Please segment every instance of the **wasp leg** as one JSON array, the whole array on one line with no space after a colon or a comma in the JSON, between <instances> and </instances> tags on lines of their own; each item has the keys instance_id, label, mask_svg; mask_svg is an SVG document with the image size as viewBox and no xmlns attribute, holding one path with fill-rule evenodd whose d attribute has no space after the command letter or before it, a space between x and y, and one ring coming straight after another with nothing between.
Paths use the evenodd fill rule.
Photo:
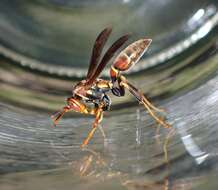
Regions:
<instances>
[{"instance_id":1,"label":"wasp leg","mask_svg":"<svg viewBox=\"0 0 218 190\"><path fill-rule=\"evenodd\" d=\"M134 96L141 102L142 102L148 106L155 111L160 112L164 112L165 114L165 110L155 107L151 102L149 102L147 98L136 88L125 79L125 77L121 76L122 84L123 82L125 87L125 82L128 87L130 91L131 90Z\"/></svg>"},{"instance_id":2,"label":"wasp leg","mask_svg":"<svg viewBox=\"0 0 218 190\"><path fill-rule=\"evenodd\" d=\"M172 136L174 136L176 132L174 128L171 128L171 129L167 135L164 142L163 148L165 160L166 163L169 163L168 152L168 148L167 150L169 142Z\"/></svg>"},{"instance_id":3,"label":"wasp leg","mask_svg":"<svg viewBox=\"0 0 218 190\"><path fill-rule=\"evenodd\" d=\"M59 121L65 113L72 110L78 112L88 114L94 114L92 110L90 112L87 108L85 104L81 103L78 99L73 98L69 98L68 97L67 102L68 105L64 107L63 108L62 110L52 115L51 117L55 126L57 125Z\"/></svg>"},{"instance_id":4,"label":"wasp leg","mask_svg":"<svg viewBox=\"0 0 218 190\"><path fill-rule=\"evenodd\" d=\"M113 67L111 69L111 77L113 85L117 80L118 84L118 87L114 87L111 89L113 94L119 97L125 95L125 91L124 86L125 88L125 83L133 89L136 93L134 93L134 96L141 102L143 101L145 103L152 109L155 111L160 112L165 112L164 110L156 107L151 103L148 100L143 94L139 92L137 88L134 87L134 86L127 82L126 78L120 74L119 70L118 70ZM124 85L121 85L121 83L124 83Z\"/></svg>"},{"instance_id":5,"label":"wasp leg","mask_svg":"<svg viewBox=\"0 0 218 190\"><path fill-rule=\"evenodd\" d=\"M60 119L61 119L65 112L67 112L71 110L71 108L68 104L68 106L63 107L62 111L57 112L51 116L51 118L53 121L54 126L56 126L58 123Z\"/></svg>"},{"instance_id":6,"label":"wasp leg","mask_svg":"<svg viewBox=\"0 0 218 190\"><path fill-rule=\"evenodd\" d=\"M162 112L165 113L165 110L163 109L158 108L154 106L151 102L149 102L147 98L143 95L143 101L152 109L158 112Z\"/></svg>"},{"instance_id":7,"label":"wasp leg","mask_svg":"<svg viewBox=\"0 0 218 190\"><path fill-rule=\"evenodd\" d=\"M158 111L157 110L156 106L155 109L154 108L154 106L150 107L152 106L148 104L145 97L144 96L141 92L131 84L128 82L127 81L123 76L122 79L121 85L122 85L130 91L130 93L134 95L140 103L142 103L148 111L149 114L160 124L164 127L167 128L171 127L171 125L170 125L161 119L158 116L154 115L156 114L152 111L155 110ZM153 110L151 109L153 108Z\"/></svg>"},{"instance_id":8,"label":"wasp leg","mask_svg":"<svg viewBox=\"0 0 218 190\"><path fill-rule=\"evenodd\" d=\"M166 128L170 128L172 126L170 125L164 121L154 114L154 113L150 108L145 102L142 102L145 107L148 111L151 116L160 124L164 127Z\"/></svg>"},{"instance_id":9,"label":"wasp leg","mask_svg":"<svg viewBox=\"0 0 218 190\"><path fill-rule=\"evenodd\" d=\"M81 146L82 148L86 146L89 142L90 140L93 136L97 128L99 123L102 121L103 117L103 111L101 107L97 108L95 111L95 115L96 117L94 122L92 126L92 129L89 133L86 139L84 140L82 145Z\"/></svg>"},{"instance_id":10,"label":"wasp leg","mask_svg":"<svg viewBox=\"0 0 218 190\"><path fill-rule=\"evenodd\" d=\"M101 121L103 117L103 108L101 107L94 108L92 109L88 109L85 104L81 103L78 99L72 98L68 98L67 101L68 105L64 107L63 108L62 110L58 112L51 116L51 117L53 120L55 126L56 126L58 122L66 112L73 110L73 111L78 112L85 114L95 115L95 121L92 126L92 129L88 135L88 136L83 143L82 146L83 147L88 144L89 140L91 139L94 134L95 130L96 130L98 125ZM105 135L103 131L103 129L101 129L102 134L105 138Z\"/></svg>"}]
</instances>

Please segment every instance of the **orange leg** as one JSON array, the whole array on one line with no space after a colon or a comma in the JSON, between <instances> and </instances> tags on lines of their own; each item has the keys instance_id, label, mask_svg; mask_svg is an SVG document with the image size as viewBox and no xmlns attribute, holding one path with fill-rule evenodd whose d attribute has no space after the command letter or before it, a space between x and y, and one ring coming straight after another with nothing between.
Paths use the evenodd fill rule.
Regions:
<instances>
[{"instance_id":1,"label":"orange leg","mask_svg":"<svg viewBox=\"0 0 218 190\"><path fill-rule=\"evenodd\" d=\"M82 145L81 146L82 148L86 146L89 142L92 137L93 137L94 133L96 130L100 122L102 121L103 117L103 111L101 107L100 107L96 109L96 113L95 114L96 117L94 122L92 126L92 129L89 133L86 139L84 140Z\"/></svg>"},{"instance_id":2,"label":"orange leg","mask_svg":"<svg viewBox=\"0 0 218 190\"><path fill-rule=\"evenodd\" d=\"M74 111L79 112L85 114L95 115L95 120L92 126L92 130L89 133L87 138L86 138L81 146L83 147L88 144L89 140L93 137L94 133L96 130L98 125L101 121L103 117L103 111L101 107L90 109L87 108L85 104L81 103L78 99L72 98L68 98L67 102L68 104L67 106L63 107L64 108L60 111L51 116L52 120L53 118L54 125L57 125L58 122L66 112L70 111ZM103 129L100 130L105 138L105 135L103 131Z\"/></svg>"},{"instance_id":3,"label":"orange leg","mask_svg":"<svg viewBox=\"0 0 218 190\"><path fill-rule=\"evenodd\" d=\"M171 129L167 135L164 142L163 148L165 160L166 163L169 163L168 154L168 149L167 148L171 137L175 135L176 131L175 132L175 128L171 128Z\"/></svg>"},{"instance_id":4,"label":"orange leg","mask_svg":"<svg viewBox=\"0 0 218 190\"><path fill-rule=\"evenodd\" d=\"M145 99L147 98L143 95L142 94L143 99L143 103L144 102L152 109L158 112L165 112L165 110L155 107L152 103L147 100L149 99Z\"/></svg>"},{"instance_id":5,"label":"orange leg","mask_svg":"<svg viewBox=\"0 0 218 190\"><path fill-rule=\"evenodd\" d=\"M166 128L170 128L171 126L163 120L161 119L157 116L155 114L146 103L143 102L143 103L145 107L148 111L151 116L160 124L164 127Z\"/></svg>"},{"instance_id":6,"label":"orange leg","mask_svg":"<svg viewBox=\"0 0 218 190\"><path fill-rule=\"evenodd\" d=\"M71 108L68 104L68 106L63 107L63 110L58 112L57 112L51 116L52 121L53 119L54 126L56 126L60 119L63 117L64 113L65 113L71 110Z\"/></svg>"},{"instance_id":7,"label":"orange leg","mask_svg":"<svg viewBox=\"0 0 218 190\"><path fill-rule=\"evenodd\" d=\"M155 111L160 112L165 112L165 110L155 107L151 102L149 102L147 98L135 87L127 81L125 77L121 76L120 75L121 85L122 85L128 89L141 103L145 104Z\"/></svg>"},{"instance_id":8,"label":"orange leg","mask_svg":"<svg viewBox=\"0 0 218 190\"><path fill-rule=\"evenodd\" d=\"M144 93L138 92L140 91L131 84L122 76L121 77L121 81L120 85L121 85L128 89L132 95L133 94L136 97L139 102L143 104L146 109L147 109L149 114L160 124L164 127L167 128L171 127L171 125L170 125L163 120L158 117L154 112L155 111L163 112L163 110L161 110L152 105L145 97L143 94Z\"/></svg>"},{"instance_id":9,"label":"orange leg","mask_svg":"<svg viewBox=\"0 0 218 190\"><path fill-rule=\"evenodd\" d=\"M111 78L114 84L115 80L116 81L118 82L119 88L112 88L112 91L114 95L119 96L124 96L125 92L124 87L128 89L139 101L140 102L147 105L148 106L152 109L157 112L165 112L164 110L156 107L150 102L148 100L143 94L139 92L139 90L129 83L124 76L120 75L120 74L119 70L118 70L113 67L111 69Z\"/></svg>"}]
</instances>

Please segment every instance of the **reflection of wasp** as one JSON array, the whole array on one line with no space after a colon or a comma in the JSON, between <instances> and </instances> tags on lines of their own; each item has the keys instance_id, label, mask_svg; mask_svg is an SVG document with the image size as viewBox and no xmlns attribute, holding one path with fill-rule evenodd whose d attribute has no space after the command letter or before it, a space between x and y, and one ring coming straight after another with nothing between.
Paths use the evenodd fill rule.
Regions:
<instances>
[{"instance_id":1,"label":"reflection of wasp","mask_svg":"<svg viewBox=\"0 0 218 190\"><path fill-rule=\"evenodd\" d=\"M103 117L103 111L109 110L111 103L110 99L106 93L110 91L116 96L120 97L125 95L125 88L129 90L131 94L135 96L139 103L143 104L148 111L151 116L161 125L166 128L170 127L170 125L158 117L154 112L155 111L161 112L161 110L153 106L145 97L140 91L127 81L125 77L121 75L121 71L126 71L138 61L147 49L150 44L152 40L150 39L141 39L131 44L126 48L117 56L112 65L110 71L111 80L105 80L98 78L100 74L106 65L113 56L118 49L128 40L129 35L125 35L118 39L106 52L99 64L98 64L102 50L112 30L111 28L105 28L99 35L96 40L93 48L92 55L89 67L86 78L80 82L73 88L72 92L72 96L67 99L67 106L63 107L61 111L53 115L54 122L55 126L66 111L67 112L71 110L85 114L95 115L95 120L92 126L92 129L83 143L82 147L88 144L89 141L92 137L98 125L101 121ZM93 107L87 106L90 102L94 105Z\"/></svg>"}]
</instances>

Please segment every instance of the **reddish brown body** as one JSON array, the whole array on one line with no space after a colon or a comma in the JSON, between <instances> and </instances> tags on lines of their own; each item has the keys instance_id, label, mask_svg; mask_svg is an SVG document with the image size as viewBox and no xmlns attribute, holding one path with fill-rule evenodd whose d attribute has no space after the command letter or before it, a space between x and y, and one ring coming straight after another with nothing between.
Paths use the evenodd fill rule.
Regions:
<instances>
[{"instance_id":1,"label":"reddish brown body","mask_svg":"<svg viewBox=\"0 0 218 190\"><path fill-rule=\"evenodd\" d=\"M134 95L138 101L144 105L150 115L161 125L166 128L170 127L170 125L158 117L155 113L156 111L161 112L163 111L152 105L138 89L128 82L121 72L130 69L141 57L145 52L150 44L152 40L150 39L141 39L131 44L120 53L113 62L110 71L111 80L105 80L98 78L100 74L106 65L113 56L116 51L128 40L128 35L125 35L118 39L106 52L98 65L98 63L103 48L112 30L109 28L105 28L99 35L96 40L93 48L92 55L87 75L85 79L80 82L73 88L71 97L67 99L67 105L58 113L53 115L54 123L56 125L62 116L67 112L71 110L85 114L95 115L95 120L92 126L92 129L84 141L82 145L83 146L87 145L89 141L92 137L98 125L101 121L103 117L103 112L110 109L111 102L107 92L111 91L115 96L125 96L125 89L128 89L132 95ZM93 107L89 107L87 103L93 103Z\"/></svg>"},{"instance_id":2,"label":"reddish brown body","mask_svg":"<svg viewBox=\"0 0 218 190\"><path fill-rule=\"evenodd\" d=\"M150 39L141 39L131 44L120 53L115 60L111 68L110 73L112 80L114 79L112 78L117 78L118 71L126 71L138 61L147 49L150 44L152 40Z\"/></svg>"},{"instance_id":3,"label":"reddish brown body","mask_svg":"<svg viewBox=\"0 0 218 190\"><path fill-rule=\"evenodd\" d=\"M152 40L150 39L142 39L133 43L123 50L118 56L115 60L113 64L113 67L117 69L117 70L124 71L128 69L136 63L141 57L147 49L147 48L150 44Z\"/></svg>"}]
</instances>

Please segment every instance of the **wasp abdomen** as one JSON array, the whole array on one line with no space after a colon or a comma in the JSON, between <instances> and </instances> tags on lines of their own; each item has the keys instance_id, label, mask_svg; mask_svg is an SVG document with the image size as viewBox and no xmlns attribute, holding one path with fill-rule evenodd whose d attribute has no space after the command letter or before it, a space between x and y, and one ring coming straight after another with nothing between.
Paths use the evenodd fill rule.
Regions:
<instances>
[{"instance_id":1,"label":"wasp abdomen","mask_svg":"<svg viewBox=\"0 0 218 190\"><path fill-rule=\"evenodd\" d=\"M124 71L127 70L138 61L145 52L150 44L152 40L150 39L141 39L131 44L120 53L115 60L112 67L120 71Z\"/></svg>"}]
</instances>

